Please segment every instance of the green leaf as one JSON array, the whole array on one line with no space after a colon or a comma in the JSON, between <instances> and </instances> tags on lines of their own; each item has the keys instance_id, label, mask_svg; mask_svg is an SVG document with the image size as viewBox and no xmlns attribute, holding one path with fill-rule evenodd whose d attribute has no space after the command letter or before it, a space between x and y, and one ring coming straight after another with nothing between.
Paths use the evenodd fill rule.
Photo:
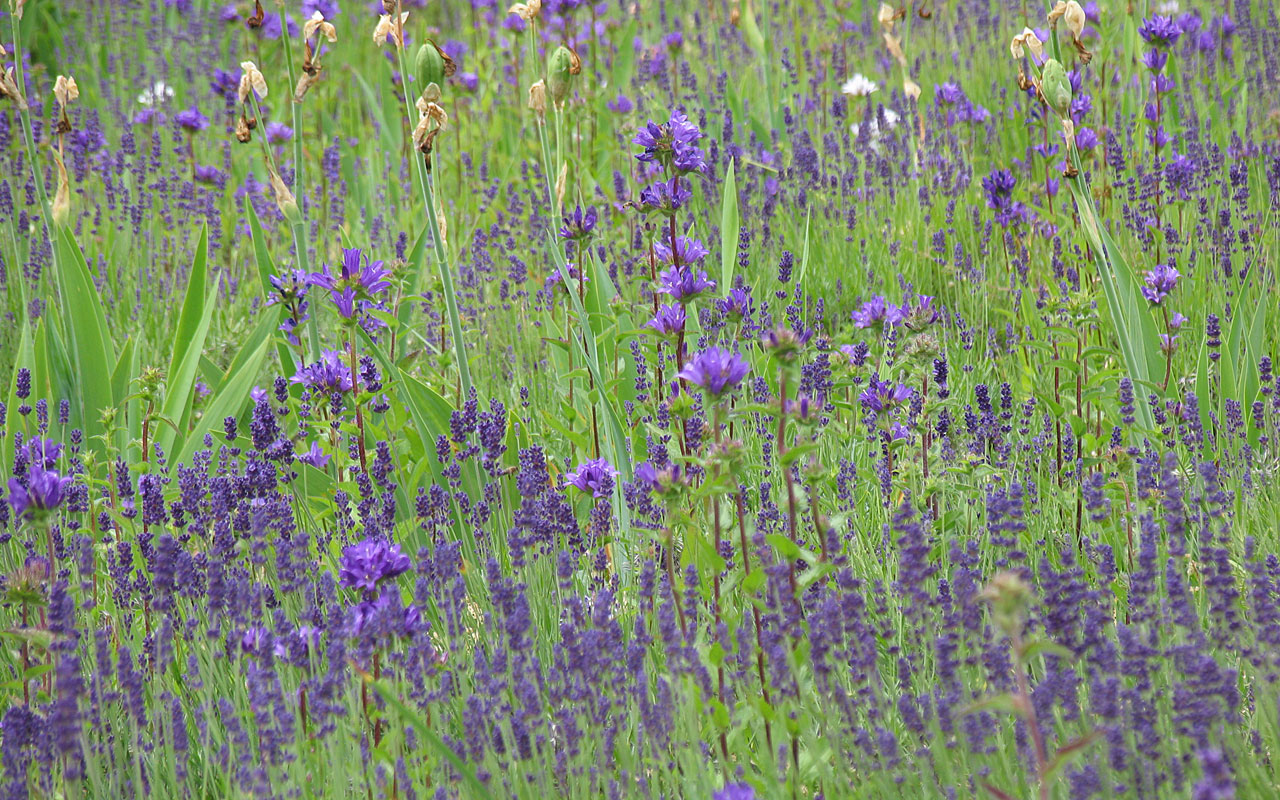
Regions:
<instances>
[{"instance_id":1,"label":"green leaf","mask_svg":"<svg viewBox=\"0 0 1280 800\"><path fill-rule=\"evenodd\" d=\"M984 711L999 711L1015 715L1021 714L1017 699L1011 693L1001 693L1003 694L992 695L964 706L959 710L959 714L963 716Z\"/></svg>"},{"instance_id":2,"label":"green leaf","mask_svg":"<svg viewBox=\"0 0 1280 800\"><path fill-rule=\"evenodd\" d=\"M178 457L169 463L189 463L196 450L202 448L204 435L211 432L215 426L221 426L227 416L238 416L249 399L249 393L257 379L263 362L269 349L270 339L264 335L250 338L241 350L223 382L213 393L211 401L182 444ZM270 315L264 315L258 326L272 328Z\"/></svg>"},{"instance_id":3,"label":"green leaf","mask_svg":"<svg viewBox=\"0 0 1280 800\"><path fill-rule=\"evenodd\" d=\"M766 541L776 549L782 557L790 561L795 561L801 557L801 550L799 546L784 534L767 534Z\"/></svg>"},{"instance_id":4,"label":"green leaf","mask_svg":"<svg viewBox=\"0 0 1280 800\"><path fill-rule=\"evenodd\" d=\"M1079 757L1086 750L1089 745L1101 737L1101 732L1096 730L1077 738L1059 748L1047 767L1042 780L1048 783L1052 783L1066 766Z\"/></svg>"},{"instance_id":5,"label":"green leaf","mask_svg":"<svg viewBox=\"0 0 1280 800\"><path fill-rule=\"evenodd\" d=\"M165 381L165 394L161 414L175 422L177 430L165 426L157 432L156 441L167 454L171 450L179 431L186 432L190 423L190 413L195 381L208 332L211 324L215 304L208 301L208 234L207 225L201 228L178 327L174 334L173 348Z\"/></svg>"},{"instance_id":6,"label":"green leaf","mask_svg":"<svg viewBox=\"0 0 1280 800\"><path fill-rule=\"evenodd\" d=\"M58 246L61 254L58 281L61 291L64 328L70 342L70 356L76 379L72 388L73 416L78 419L90 448L102 447L102 441L96 438L102 431L100 412L114 405L111 380L111 370L116 361L100 293L93 281L84 254L67 228L57 231Z\"/></svg>"},{"instance_id":7,"label":"green leaf","mask_svg":"<svg viewBox=\"0 0 1280 800\"><path fill-rule=\"evenodd\" d=\"M737 249L740 226L735 170L735 163L731 160L726 176L722 196L721 233L722 263L720 293L727 293L732 287L733 272L737 261Z\"/></svg>"},{"instance_id":8,"label":"green leaf","mask_svg":"<svg viewBox=\"0 0 1280 800\"><path fill-rule=\"evenodd\" d=\"M419 735L439 756L443 757L471 788L470 796L481 798L489 798L493 797L486 785L478 779L470 765L457 756L419 714L407 706L383 680L370 681L372 687L395 712L400 716L401 720L412 726Z\"/></svg>"},{"instance_id":9,"label":"green leaf","mask_svg":"<svg viewBox=\"0 0 1280 800\"><path fill-rule=\"evenodd\" d=\"M1045 639L1036 639L1025 644L1023 648L1023 660L1028 662L1035 658L1052 655L1072 661L1076 660L1076 655L1068 648Z\"/></svg>"},{"instance_id":10,"label":"green leaf","mask_svg":"<svg viewBox=\"0 0 1280 800\"><path fill-rule=\"evenodd\" d=\"M245 202L246 213L249 223L256 265L262 287L264 303L270 300L273 289L270 280L277 272L266 245L265 235L259 218L250 198L246 195ZM286 377L292 377L296 372L295 361L286 343L280 340L276 346L281 365ZM282 306L273 312L265 308L263 313L268 316L274 314L277 325L284 322L288 311ZM315 313L314 299L311 313ZM314 318L310 324L315 324Z\"/></svg>"}]
</instances>

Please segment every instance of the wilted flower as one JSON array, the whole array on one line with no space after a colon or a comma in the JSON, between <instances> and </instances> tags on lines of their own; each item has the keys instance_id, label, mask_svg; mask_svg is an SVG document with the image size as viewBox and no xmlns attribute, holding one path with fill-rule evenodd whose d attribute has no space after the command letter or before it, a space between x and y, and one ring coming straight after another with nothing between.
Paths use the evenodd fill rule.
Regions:
<instances>
[{"instance_id":1,"label":"wilted flower","mask_svg":"<svg viewBox=\"0 0 1280 800\"><path fill-rule=\"evenodd\" d=\"M408 16L408 11L399 14L399 25L395 22L389 14L381 14L371 38L376 44L383 45L389 40L399 47L403 46L400 32Z\"/></svg>"},{"instance_id":2,"label":"wilted flower","mask_svg":"<svg viewBox=\"0 0 1280 800\"><path fill-rule=\"evenodd\" d=\"M68 104L79 98L79 91L74 77L67 77L62 75L58 75L55 82L54 93L59 106L65 109Z\"/></svg>"},{"instance_id":3,"label":"wilted flower","mask_svg":"<svg viewBox=\"0 0 1280 800\"><path fill-rule=\"evenodd\" d=\"M242 73L238 88L238 94L239 102L244 103L248 99L250 91L254 91L259 99L265 99L268 94L268 89L263 75L252 60L241 62Z\"/></svg>"},{"instance_id":4,"label":"wilted flower","mask_svg":"<svg viewBox=\"0 0 1280 800\"><path fill-rule=\"evenodd\" d=\"M735 388L750 370L748 363L740 354L713 346L696 355L677 376L701 387L713 396L718 396Z\"/></svg>"},{"instance_id":5,"label":"wilted flower","mask_svg":"<svg viewBox=\"0 0 1280 800\"><path fill-rule=\"evenodd\" d=\"M1011 55L1015 58L1022 58L1024 54L1024 47L1030 51L1036 60L1042 60L1044 52L1043 44L1035 32L1029 28L1024 28L1023 32L1013 37L1010 46Z\"/></svg>"},{"instance_id":6,"label":"wilted flower","mask_svg":"<svg viewBox=\"0 0 1280 800\"><path fill-rule=\"evenodd\" d=\"M541 7L541 0L531 0L528 3L518 2L510 6L507 13L517 15L523 20L528 21L536 18L539 14Z\"/></svg>"},{"instance_id":7,"label":"wilted flower","mask_svg":"<svg viewBox=\"0 0 1280 800\"><path fill-rule=\"evenodd\" d=\"M335 43L337 39L336 30L332 24L326 21L324 16L319 10L315 10L303 26L303 39L309 41L317 34L331 43Z\"/></svg>"},{"instance_id":8,"label":"wilted flower","mask_svg":"<svg viewBox=\"0 0 1280 800\"><path fill-rule=\"evenodd\" d=\"M574 471L566 474L566 483L584 492L589 492L597 499L609 496L612 492L615 478L619 474L606 459L600 458L584 462Z\"/></svg>"}]
</instances>

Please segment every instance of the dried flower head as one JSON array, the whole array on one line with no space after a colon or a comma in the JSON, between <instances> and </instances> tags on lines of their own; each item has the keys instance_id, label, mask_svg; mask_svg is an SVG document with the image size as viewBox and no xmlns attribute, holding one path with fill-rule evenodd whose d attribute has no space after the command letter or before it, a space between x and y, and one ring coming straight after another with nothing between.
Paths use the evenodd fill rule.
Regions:
<instances>
[{"instance_id":1,"label":"dried flower head","mask_svg":"<svg viewBox=\"0 0 1280 800\"><path fill-rule=\"evenodd\" d=\"M507 13L519 16L522 20L529 21L535 18L539 15L541 8L541 0L531 0L527 3L517 2L510 6Z\"/></svg>"},{"instance_id":2,"label":"dried flower head","mask_svg":"<svg viewBox=\"0 0 1280 800\"><path fill-rule=\"evenodd\" d=\"M334 44L337 40L336 30L332 23L326 21L322 13L317 9L303 25L303 38L308 41L318 34L329 42Z\"/></svg>"},{"instance_id":3,"label":"dried flower head","mask_svg":"<svg viewBox=\"0 0 1280 800\"><path fill-rule=\"evenodd\" d=\"M408 15L408 11L400 13L398 23L394 20L390 14L381 15L372 36L373 41L377 44L384 45L389 39L398 47L403 47L401 32Z\"/></svg>"},{"instance_id":4,"label":"dried flower head","mask_svg":"<svg viewBox=\"0 0 1280 800\"><path fill-rule=\"evenodd\" d=\"M894 8L886 3L882 3L879 9L877 19L882 28L887 32L892 30L898 15Z\"/></svg>"},{"instance_id":5,"label":"dried flower head","mask_svg":"<svg viewBox=\"0 0 1280 800\"><path fill-rule=\"evenodd\" d=\"M1070 30L1072 31L1073 39L1078 42L1081 38L1086 21L1086 15L1081 5L1075 0L1070 0L1065 5L1063 16L1064 21Z\"/></svg>"},{"instance_id":6,"label":"dried flower head","mask_svg":"<svg viewBox=\"0 0 1280 800\"><path fill-rule=\"evenodd\" d=\"M1034 31L1029 28L1024 28L1023 32L1013 37L1010 46L1010 50L1013 57L1019 59L1024 56L1024 47L1029 50L1036 59L1042 59L1044 51L1043 44Z\"/></svg>"},{"instance_id":7,"label":"dried flower head","mask_svg":"<svg viewBox=\"0 0 1280 800\"><path fill-rule=\"evenodd\" d=\"M55 82L54 93L57 101L60 106L64 108L79 97L79 91L74 77L70 77L58 75Z\"/></svg>"},{"instance_id":8,"label":"dried flower head","mask_svg":"<svg viewBox=\"0 0 1280 800\"><path fill-rule=\"evenodd\" d=\"M528 107L532 110L540 117L544 117L546 109L546 89L544 80L539 80L530 86L528 93Z\"/></svg>"},{"instance_id":9,"label":"dried flower head","mask_svg":"<svg viewBox=\"0 0 1280 800\"><path fill-rule=\"evenodd\" d=\"M292 193L274 167L268 164L269 179L277 206L286 219L292 223L299 221L299 211L297 203Z\"/></svg>"},{"instance_id":10,"label":"dried flower head","mask_svg":"<svg viewBox=\"0 0 1280 800\"><path fill-rule=\"evenodd\" d=\"M267 98L268 90L264 77L253 61L241 61L242 74L238 88L238 94L239 102L243 103L247 101L250 91L254 91L259 99Z\"/></svg>"}]
</instances>

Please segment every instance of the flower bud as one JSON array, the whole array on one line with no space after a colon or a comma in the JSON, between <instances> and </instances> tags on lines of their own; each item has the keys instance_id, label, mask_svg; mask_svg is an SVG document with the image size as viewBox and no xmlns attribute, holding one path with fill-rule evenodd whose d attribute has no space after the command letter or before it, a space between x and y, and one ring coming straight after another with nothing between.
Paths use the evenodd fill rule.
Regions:
<instances>
[{"instance_id":1,"label":"flower bud","mask_svg":"<svg viewBox=\"0 0 1280 800\"><path fill-rule=\"evenodd\" d=\"M1058 60L1050 58L1046 61L1042 73L1041 90L1047 104L1061 117L1069 117L1072 97L1071 85L1064 66Z\"/></svg>"},{"instance_id":2,"label":"flower bud","mask_svg":"<svg viewBox=\"0 0 1280 800\"><path fill-rule=\"evenodd\" d=\"M1031 589L1015 571L1002 571L993 577L979 596L990 604L993 620L1006 635L1013 637L1021 633L1026 611L1032 600Z\"/></svg>"},{"instance_id":3,"label":"flower bud","mask_svg":"<svg viewBox=\"0 0 1280 800\"><path fill-rule=\"evenodd\" d=\"M65 166L61 158L55 154L55 160L58 171L58 179L56 192L52 204L51 215L56 225L60 227L67 225L70 209L69 179Z\"/></svg>"},{"instance_id":4,"label":"flower bud","mask_svg":"<svg viewBox=\"0 0 1280 800\"><path fill-rule=\"evenodd\" d=\"M549 89L553 101L557 106L562 107L567 99L571 90L573 76L580 72L581 62L573 51L562 45L553 52L548 62L547 88Z\"/></svg>"},{"instance_id":5,"label":"flower bud","mask_svg":"<svg viewBox=\"0 0 1280 800\"><path fill-rule=\"evenodd\" d=\"M269 177L270 182L278 209L290 224L296 224L301 221L298 205L293 195L281 177L272 166L268 165Z\"/></svg>"}]
</instances>

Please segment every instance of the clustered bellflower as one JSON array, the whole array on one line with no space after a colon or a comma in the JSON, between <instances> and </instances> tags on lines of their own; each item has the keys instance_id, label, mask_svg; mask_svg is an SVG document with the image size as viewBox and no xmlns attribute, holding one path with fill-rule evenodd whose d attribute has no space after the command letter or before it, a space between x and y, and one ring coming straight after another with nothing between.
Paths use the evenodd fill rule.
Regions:
<instances>
[{"instance_id":1,"label":"clustered bellflower","mask_svg":"<svg viewBox=\"0 0 1280 800\"><path fill-rule=\"evenodd\" d=\"M335 275L328 264L323 266L321 271L312 273L307 277L307 284L328 290L340 317L349 322L355 322L357 312L381 307L379 296L393 285L387 279L391 274L382 260L371 260L356 248L344 249L339 273Z\"/></svg>"},{"instance_id":2,"label":"clustered bellflower","mask_svg":"<svg viewBox=\"0 0 1280 800\"><path fill-rule=\"evenodd\" d=\"M63 477L57 471L44 469L42 465L35 465L30 473L29 479L25 486L18 478L9 478L9 503L13 508L15 515L28 518L44 513L56 510L62 503L73 480L71 477Z\"/></svg>"},{"instance_id":3,"label":"clustered bellflower","mask_svg":"<svg viewBox=\"0 0 1280 800\"><path fill-rule=\"evenodd\" d=\"M679 373L678 377L699 386L713 396L718 396L734 389L743 379L750 370L748 362L739 354L713 346L701 352Z\"/></svg>"},{"instance_id":4,"label":"clustered bellflower","mask_svg":"<svg viewBox=\"0 0 1280 800\"><path fill-rule=\"evenodd\" d=\"M294 375L292 382L302 385L310 389L322 391L327 394L345 393L354 389L350 369L343 361L343 354L337 351L327 350L322 353L321 360L305 366Z\"/></svg>"},{"instance_id":5,"label":"clustered bellflower","mask_svg":"<svg viewBox=\"0 0 1280 800\"><path fill-rule=\"evenodd\" d=\"M1146 285L1141 290L1143 296L1153 305L1160 305L1174 290L1180 277L1180 272L1171 266L1159 263L1153 270L1146 271L1144 275Z\"/></svg>"},{"instance_id":6,"label":"clustered bellflower","mask_svg":"<svg viewBox=\"0 0 1280 800\"><path fill-rule=\"evenodd\" d=\"M575 470L566 475L566 483L584 492L590 493L597 499L607 497L612 493L615 479L619 474L605 458L600 458L585 461Z\"/></svg>"},{"instance_id":7,"label":"clustered bellflower","mask_svg":"<svg viewBox=\"0 0 1280 800\"><path fill-rule=\"evenodd\" d=\"M409 558L403 554L399 546L380 538L371 538L349 546L343 551L339 567L339 580L341 585L347 588L359 589L369 593L376 591L380 583L398 576L409 570L410 566Z\"/></svg>"},{"instance_id":8,"label":"clustered bellflower","mask_svg":"<svg viewBox=\"0 0 1280 800\"><path fill-rule=\"evenodd\" d=\"M706 166L704 154L696 143L703 136L698 127L689 121L686 115L674 111L669 121L663 125L650 121L634 136L633 143L645 149L636 156L641 162L658 164L678 174L702 171Z\"/></svg>"}]
</instances>

